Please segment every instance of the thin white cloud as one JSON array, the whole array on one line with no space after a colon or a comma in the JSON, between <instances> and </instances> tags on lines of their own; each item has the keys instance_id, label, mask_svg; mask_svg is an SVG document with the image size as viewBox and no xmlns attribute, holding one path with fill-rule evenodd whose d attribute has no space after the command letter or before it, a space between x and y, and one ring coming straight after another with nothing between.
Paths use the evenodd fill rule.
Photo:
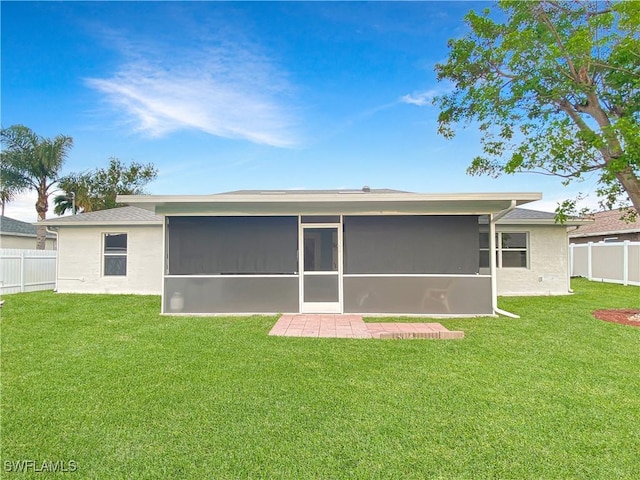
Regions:
<instances>
[{"instance_id":1,"label":"thin white cloud","mask_svg":"<svg viewBox=\"0 0 640 480\"><path fill-rule=\"evenodd\" d=\"M416 92L402 96L399 100L403 103L419 106L424 106L431 105L434 97L442 93L434 89L421 92Z\"/></svg>"},{"instance_id":2,"label":"thin white cloud","mask_svg":"<svg viewBox=\"0 0 640 480\"><path fill-rule=\"evenodd\" d=\"M171 48L140 42L125 45L119 41L120 52L125 56L125 60L113 75L107 78L90 78L85 80L89 86L103 93L109 103L124 115L124 120L136 131L158 138L182 129L198 130L216 136L278 147L291 147L299 143L294 131L295 122L287 105L288 93L291 89L281 72L265 57L252 52L250 47L224 42L222 46L207 46L194 50Z\"/></svg>"}]
</instances>

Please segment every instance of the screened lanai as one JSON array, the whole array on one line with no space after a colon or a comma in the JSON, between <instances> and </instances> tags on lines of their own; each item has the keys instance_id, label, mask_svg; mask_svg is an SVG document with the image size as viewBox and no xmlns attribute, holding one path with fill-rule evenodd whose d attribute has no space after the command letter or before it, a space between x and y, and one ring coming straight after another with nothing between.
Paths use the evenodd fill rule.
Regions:
<instances>
[{"instance_id":1,"label":"screened lanai","mask_svg":"<svg viewBox=\"0 0 640 480\"><path fill-rule=\"evenodd\" d=\"M165 248L162 310L168 314L317 313L407 314L424 315L474 315L493 314L495 307L495 285L489 252L494 219L515 205L539 198L539 194L498 194L428 195L387 191L353 193L319 192L233 193L198 197L130 196L119 200L137 206L145 206L164 216Z\"/></svg>"}]
</instances>

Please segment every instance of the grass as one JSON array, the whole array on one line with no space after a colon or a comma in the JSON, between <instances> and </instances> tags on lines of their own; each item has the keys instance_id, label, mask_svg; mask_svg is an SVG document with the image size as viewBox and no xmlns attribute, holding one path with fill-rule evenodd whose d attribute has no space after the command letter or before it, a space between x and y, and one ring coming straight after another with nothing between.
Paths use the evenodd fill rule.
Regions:
<instances>
[{"instance_id":1,"label":"grass","mask_svg":"<svg viewBox=\"0 0 640 480\"><path fill-rule=\"evenodd\" d=\"M1 312L2 452L3 477L9 475L5 461L76 461L77 471L70 478L601 478L639 478L640 466L640 328L597 321L589 312L601 308L640 308L640 288L575 281L573 297L501 298L500 308L520 314L522 319L488 318L445 320L445 327L466 331L464 341L322 339L267 337L276 317L214 318L160 317L158 297L63 295L45 292L8 296ZM32 470L25 477L44 478Z\"/></svg>"}]
</instances>

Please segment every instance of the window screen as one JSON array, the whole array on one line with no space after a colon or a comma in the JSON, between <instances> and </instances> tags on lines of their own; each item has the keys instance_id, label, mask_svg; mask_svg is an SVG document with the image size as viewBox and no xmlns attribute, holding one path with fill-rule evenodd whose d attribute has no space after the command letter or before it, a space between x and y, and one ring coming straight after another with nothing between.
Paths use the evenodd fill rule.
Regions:
<instances>
[{"instance_id":1,"label":"window screen","mask_svg":"<svg viewBox=\"0 0 640 480\"><path fill-rule=\"evenodd\" d=\"M477 216L350 216L344 218L344 243L345 273L350 274L474 274L479 272L479 228Z\"/></svg>"},{"instance_id":2,"label":"window screen","mask_svg":"<svg viewBox=\"0 0 640 480\"><path fill-rule=\"evenodd\" d=\"M219 274L223 275L244 274L291 274L297 272L298 222L297 217L169 217L168 226L169 274L174 275L199 274Z\"/></svg>"},{"instance_id":3,"label":"window screen","mask_svg":"<svg viewBox=\"0 0 640 480\"><path fill-rule=\"evenodd\" d=\"M127 234L123 233L106 233L104 236L104 263L103 272L105 276L126 276L127 270Z\"/></svg>"}]
</instances>

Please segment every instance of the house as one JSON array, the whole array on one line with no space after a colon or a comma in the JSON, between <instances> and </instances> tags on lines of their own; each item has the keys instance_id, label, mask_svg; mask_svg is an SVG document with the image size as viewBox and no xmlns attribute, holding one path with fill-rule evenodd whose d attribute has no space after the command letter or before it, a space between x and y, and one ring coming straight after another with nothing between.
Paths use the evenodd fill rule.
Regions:
<instances>
[{"instance_id":1,"label":"house","mask_svg":"<svg viewBox=\"0 0 640 480\"><path fill-rule=\"evenodd\" d=\"M163 313L190 314L327 312L377 314L466 315L494 314L497 310L497 295L534 295L567 294L569 290L567 226L555 225L552 214L515 208L541 198L539 193L421 194L391 190L364 189L360 190L272 191L239 191L213 195L160 196L156 195L122 196L117 200L130 206L46 221L58 233L58 292L161 293Z\"/></svg>"},{"instance_id":2,"label":"house","mask_svg":"<svg viewBox=\"0 0 640 480\"><path fill-rule=\"evenodd\" d=\"M56 288L58 292L73 293L160 294L162 290L162 270L163 246L162 217L147 210L134 207L122 207L112 209L85 213L46 220L44 224L57 233L58 247Z\"/></svg>"},{"instance_id":3,"label":"house","mask_svg":"<svg viewBox=\"0 0 640 480\"><path fill-rule=\"evenodd\" d=\"M603 242L621 242L625 241L640 242L640 216L633 222L626 222L621 219L622 214L620 210L612 210L598 212L590 216L593 221L590 223L582 225L569 233L570 243L575 244Z\"/></svg>"},{"instance_id":4,"label":"house","mask_svg":"<svg viewBox=\"0 0 640 480\"><path fill-rule=\"evenodd\" d=\"M0 248L11 249L36 249L37 227L30 223L21 221L5 216L0 216ZM56 250L56 239L54 234L47 234L45 245L45 250Z\"/></svg>"}]
</instances>

